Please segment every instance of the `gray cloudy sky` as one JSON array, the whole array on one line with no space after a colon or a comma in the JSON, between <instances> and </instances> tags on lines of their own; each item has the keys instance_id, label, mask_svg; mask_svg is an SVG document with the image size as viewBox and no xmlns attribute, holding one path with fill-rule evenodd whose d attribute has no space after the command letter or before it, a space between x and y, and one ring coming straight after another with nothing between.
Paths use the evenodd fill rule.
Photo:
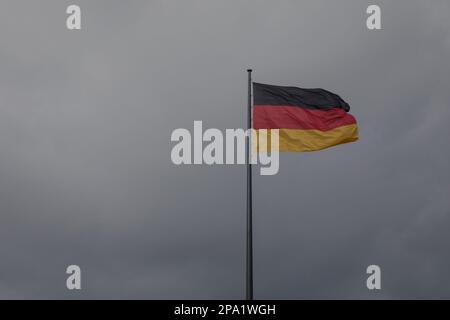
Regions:
<instances>
[{"instance_id":1,"label":"gray cloudy sky","mask_svg":"<svg viewBox=\"0 0 450 320\"><path fill-rule=\"evenodd\" d=\"M254 176L255 298L268 299L338 298L450 298L450 160L449 138L450 134L450 3L446 0L351 1L249 0L241 1L85 0L71 1L49 0L3 0L0 4L0 290L0 298L65 298L240 299L244 295L245 229L245 166L174 166L170 159L170 134L174 128L193 128L193 120L203 120L204 127L233 128L245 126L246 68L253 66L255 82L325 88L338 93L349 102L360 126L361 141L311 154L282 154L278 176ZM69 292L65 287L65 268L70 264L80 265L83 273L82 292ZM382 266L382 291L374 293L365 288L365 268L372 263ZM82 6L82 31L70 32L65 27L66 7L74 2ZM367 6L374 2L382 6L382 31L368 31L365 24Z\"/></svg>"}]
</instances>

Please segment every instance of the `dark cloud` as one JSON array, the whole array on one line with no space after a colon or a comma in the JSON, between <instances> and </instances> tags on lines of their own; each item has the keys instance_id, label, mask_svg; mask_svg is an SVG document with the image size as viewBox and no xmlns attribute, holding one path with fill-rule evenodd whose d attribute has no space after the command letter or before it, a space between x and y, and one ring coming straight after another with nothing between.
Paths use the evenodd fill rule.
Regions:
<instances>
[{"instance_id":1,"label":"dark cloud","mask_svg":"<svg viewBox=\"0 0 450 320\"><path fill-rule=\"evenodd\" d=\"M70 33L65 27L65 10L71 1L38 1L11 0L0 3L0 156L0 298L242 298L244 289L245 235L245 168L241 166L173 166L170 160L170 134L174 128L192 128L194 120L202 120L205 127L234 128L245 125L246 67L253 67L255 80L270 83L324 88L338 93L350 103L360 125L361 141L314 154L282 154L279 175L254 177L255 219L255 297L260 298L450 298L450 282L446 274L450 260L448 241L450 176L449 147L450 22L448 1L378 1L382 9L382 31L368 31L365 24L367 1L137 1L78 1L82 8L83 30ZM82 266L84 290L76 293L65 290L65 269L70 263ZM367 291L365 268L371 263L382 267L382 292L375 293Z\"/></svg>"}]
</instances>

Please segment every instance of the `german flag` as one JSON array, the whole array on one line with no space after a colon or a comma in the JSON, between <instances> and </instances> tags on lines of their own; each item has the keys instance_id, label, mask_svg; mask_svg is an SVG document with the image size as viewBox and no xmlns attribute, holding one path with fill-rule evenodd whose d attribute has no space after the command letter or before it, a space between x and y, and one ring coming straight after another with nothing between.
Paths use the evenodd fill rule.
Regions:
<instances>
[{"instance_id":1,"label":"german flag","mask_svg":"<svg viewBox=\"0 0 450 320\"><path fill-rule=\"evenodd\" d=\"M254 98L253 113L253 127L258 133L260 129L279 129L279 151L301 152L316 151L340 144L351 142L358 140L358 128L355 118L348 113L350 106L337 95L323 89L305 89L294 87L277 86L257 83L253 83L253 94ZM269 140L271 130L267 130Z\"/></svg>"}]
</instances>

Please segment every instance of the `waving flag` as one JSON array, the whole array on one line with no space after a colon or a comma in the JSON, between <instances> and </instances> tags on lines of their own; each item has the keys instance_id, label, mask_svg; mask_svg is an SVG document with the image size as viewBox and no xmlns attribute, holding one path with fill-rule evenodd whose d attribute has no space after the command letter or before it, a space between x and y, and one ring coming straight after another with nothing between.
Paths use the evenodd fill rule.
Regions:
<instances>
[{"instance_id":1,"label":"waving flag","mask_svg":"<svg viewBox=\"0 0 450 320\"><path fill-rule=\"evenodd\" d=\"M305 89L294 87L277 86L257 83L253 83L253 129L279 129L279 151L301 152L316 151L340 144L351 142L358 140L358 128L355 118L349 113L350 107L346 102L337 95L323 89Z\"/></svg>"}]
</instances>

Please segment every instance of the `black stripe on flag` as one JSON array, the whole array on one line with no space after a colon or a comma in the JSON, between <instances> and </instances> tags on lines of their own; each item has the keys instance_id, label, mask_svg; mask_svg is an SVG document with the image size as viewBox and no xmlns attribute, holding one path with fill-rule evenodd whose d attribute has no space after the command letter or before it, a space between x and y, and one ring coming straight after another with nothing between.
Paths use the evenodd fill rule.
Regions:
<instances>
[{"instance_id":1,"label":"black stripe on flag","mask_svg":"<svg viewBox=\"0 0 450 320\"><path fill-rule=\"evenodd\" d=\"M295 106L308 109L322 109L324 110L334 108L341 108L348 112L351 106L336 94L320 88L314 89L306 89L295 87L276 86L258 83L253 83L254 105L256 106L260 105L281 106Z\"/></svg>"}]
</instances>

